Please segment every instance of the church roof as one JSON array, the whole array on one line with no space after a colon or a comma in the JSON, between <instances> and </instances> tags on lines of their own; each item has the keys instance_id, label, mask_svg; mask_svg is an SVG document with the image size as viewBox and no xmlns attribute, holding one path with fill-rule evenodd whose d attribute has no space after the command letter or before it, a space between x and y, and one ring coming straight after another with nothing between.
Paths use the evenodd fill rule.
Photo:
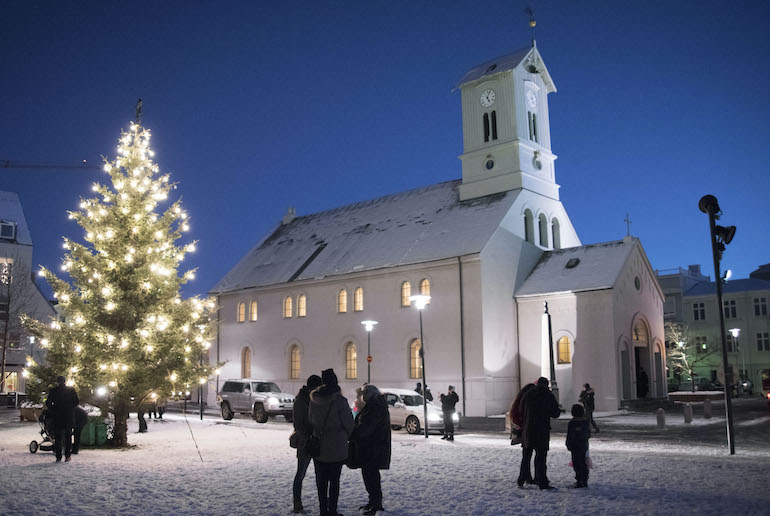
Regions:
<instances>
[{"instance_id":1,"label":"church roof","mask_svg":"<svg viewBox=\"0 0 770 516\"><path fill-rule=\"evenodd\" d=\"M20 199L18 193L7 191L0 191L0 220L3 221L16 223L16 244L33 245L31 234L29 230Z\"/></svg>"},{"instance_id":2,"label":"church roof","mask_svg":"<svg viewBox=\"0 0 770 516\"><path fill-rule=\"evenodd\" d=\"M295 218L287 224L282 224L241 259L211 290L218 293L377 269L420 263L477 253L481 251L517 197L519 189L460 202L458 190L461 180L453 180Z\"/></svg>"},{"instance_id":3,"label":"church roof","mask_svg":"<svg viewBox=\"0 0 770 516\"><path fill-rule=\"evenodd\" d=\"M606 289L614 286L629 255L638 239L632 237L627 239L544 252L535 268L516 292L514 297L519 297L566 292L573 292Z\"/></svg>"},{"instance_id":4,"label":"church roof","mask_svg":"<svg viewBox=\"0 0 770 516\"><path fill-rule=\"evenodd\" d=\"M458 82L456 88L466 83L480 79L483 77L493 75L516 68L534 47L529 46L480 64L470 69Z\"/></svg>"},{"instance_id":5,"label":"church roof","mask_svg":"<svg viewBox=\"0 0 770 516\"><path fill-rule=\"evenodd\" d=\"M724 294L755 291L766 291L770 290L770 281L756 278L729 280L723 283L722 290ZM685 292L683 296L695 296L716 295L716 282L700 282Z\"/></svg>"}]
</instances>

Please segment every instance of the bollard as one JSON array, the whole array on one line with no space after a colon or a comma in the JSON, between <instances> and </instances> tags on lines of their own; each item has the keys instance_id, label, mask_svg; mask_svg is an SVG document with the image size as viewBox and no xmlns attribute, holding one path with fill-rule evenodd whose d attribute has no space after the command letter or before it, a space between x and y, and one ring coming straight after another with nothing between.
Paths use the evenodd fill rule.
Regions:
<instances>
[{"instance_id":1,"label":"bollard","mask_svg":"<svg viewBox=\"0 0 770 516\"><path fill-rule=\"evenodd\" d=\"M683 412L684 416L684 423L689 425L692 421L693 415L693 409L691 403L686 403L688 404L685 404Z\"/></svg>"},{"instance_id":2,"label":"bollard","mask_svg":"<svg viewBox=\"0 0 770 516\"><path fill-rule=\"evenodd\" d=\"M705 401L704 399L704 418L707 419L711 419L712 415L712 403L710 399L706 399Z\"/></svg>"},{"instance_id":3,"label":"bollard","mask_svg":"<svg viewBox=\"0 0 770 516\"><path fill-rule=\"evenodd\" d=\"M659 407L656 411L657 425L658 428L665 428L665 413L663 409Z\"/></svg>"}]
</instances>

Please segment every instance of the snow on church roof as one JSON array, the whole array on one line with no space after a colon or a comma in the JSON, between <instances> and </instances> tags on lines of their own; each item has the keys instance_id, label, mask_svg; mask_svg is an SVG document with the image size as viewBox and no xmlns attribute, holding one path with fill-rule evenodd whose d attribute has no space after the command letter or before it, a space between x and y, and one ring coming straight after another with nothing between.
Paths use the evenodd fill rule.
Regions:
<instances>
[{"instance_id":1,"label":"snow on church roof","mask_svg":"<svg viewBox=\"0 0 770 516\"><path fill-rule=\"evenodd\" d=\"M213 294L243 289L425 262L461 256L480 252L517 197L519 189L460 202L458 190L461 180L454 180L295 218L287 224L283 224L242 258L212 289Z\"/></svg>"},{"instance_id":2,"label":"snow on church roof","mask_svg":"<svg viewBox=\"0 0 770 516\"><path fill-rule=\"evenodd\" d=\"M483 77L500 73L504 71L511 70L517 67L533 48L532 46L529 46L480 64L470 69L458 82L456 86L457 87L469 82L477 80Z\"/></svg>"},{"instance_id":3,"label":"snow on church roof","mask_svg":"<svg viewBox=\"0 0 770 516\"><path fill-rule=\"evenodd\" d=\"M638 239L632 237L627 239L544 252L535 268L519 289L515 292L515 297L519 297L564 292L574 292L612 288L620 274L622 268ZM575 266L568 267L569 262Z\"/></svg>"}]
</instances>

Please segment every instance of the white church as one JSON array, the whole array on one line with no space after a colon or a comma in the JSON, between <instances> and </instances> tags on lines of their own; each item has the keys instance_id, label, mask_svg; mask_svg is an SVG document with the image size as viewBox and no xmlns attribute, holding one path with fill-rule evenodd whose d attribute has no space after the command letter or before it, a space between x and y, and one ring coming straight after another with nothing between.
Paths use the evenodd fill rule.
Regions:
<instances>
[{"instance_id":1,"label":"white church","mask_svg":"<svg viewBox=\"0 0 770 516\"><path fill-rule=\"evenodd\" d=\"M616 410L625 399L666 396L662 291L639 240L635 238L583 246L560 200L549 129L548 95L557 89L537 49L534 45L471 68L460 81L463 128L462 178L298 217L292 210L211 289L219 301L219 329L211 360L227 361L218 382L233 378L258 378L276 382L284 392L297 392L309 375L334 367L345 395L352 401L355 389L367 381L367 333L361 321L378 321L371 333L371 383L380 386L412 388L422 377L419 313L409 300L410 294L430 294L431 300L422 312L426 382L435 395L454 384L462 401L457 408L465 417L504 414L521 386L542 376L550 377L549 336L543 305L547 301L551 317L553 356L562 406L570 407L587 381L596 389L597 410ZM648 392L643 392L642 370L649 379Z\"/></svg>"}]
</instances>

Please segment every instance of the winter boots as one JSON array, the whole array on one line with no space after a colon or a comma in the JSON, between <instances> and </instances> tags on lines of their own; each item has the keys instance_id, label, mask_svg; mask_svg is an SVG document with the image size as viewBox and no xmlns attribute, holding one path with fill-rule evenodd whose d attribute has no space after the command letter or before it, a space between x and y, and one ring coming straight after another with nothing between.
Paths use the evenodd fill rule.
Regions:
<instances>
[{"instance_id":1,"label":"winter boots","mask_svg":"<svg viewBox=\"0 0 770 516\"><path fill-rule=\"evenodd\" d=\"M291 511L295 514L307 514L307 511L304 510L302 503L300 500L294 500L293 505L293 511Z\"/></svg>"}]
</instances>

